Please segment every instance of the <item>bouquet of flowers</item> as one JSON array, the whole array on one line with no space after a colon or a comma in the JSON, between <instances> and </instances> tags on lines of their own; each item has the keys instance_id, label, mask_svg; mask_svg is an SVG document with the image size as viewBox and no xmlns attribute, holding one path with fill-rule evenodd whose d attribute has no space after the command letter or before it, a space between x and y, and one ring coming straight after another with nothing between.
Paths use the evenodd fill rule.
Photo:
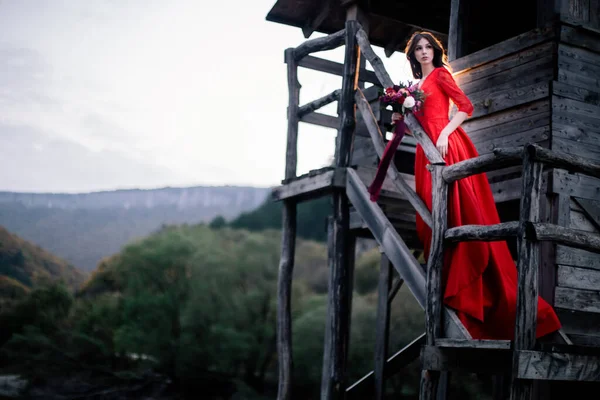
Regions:
<instances>
[{"instance_id":1,"label":"bouquet of flowers","mask_svg":"<svg viewBox=\"0 0 600 400\"><path fill-rule=\"evenodd\" d=\"M396 85L386 88L384 92L380 97L380 101L385 104L392 106L393 111L405 115L410 112L417 112L422 106L425 99L425 94L422 90L418 89L417 85L410 82L406 85Z\"/></svg>"},{"instance_id":2,"label":"bouquet of flowers","mask_svg":"<svg viewBox=\"0 0 600 400\"><path fill-rule=\"evenodd\" d=\"M402 116L418 111L422 107L425 100L425 93L416 86L409 82L407 86L402 84L386 88L384 92L380 97L380 101L384 104L391 105L394 112L399 112ZM392 139L388 143L381 158L374 180L368 189L371 196L371 201L377 201L390 163L401 140L407 129L403 119L395 122L395 126Z\"/></svg>"}]
</instances>

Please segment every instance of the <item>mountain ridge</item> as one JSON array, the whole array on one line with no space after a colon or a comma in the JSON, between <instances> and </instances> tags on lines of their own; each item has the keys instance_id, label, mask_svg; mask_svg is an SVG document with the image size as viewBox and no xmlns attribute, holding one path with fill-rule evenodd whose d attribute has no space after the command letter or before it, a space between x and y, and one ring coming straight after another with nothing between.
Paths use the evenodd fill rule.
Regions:
<instances>
[{"instance_id":1,"label":"mountain ridge","mask_svg":"<svg viewBox=\"0 0 600 400\"><path fill-rule=\"evenodd\" d=\"M270 189L250 186L194 186L190 187L147 189L119 189L112 191L81 193L50 193L0 192L0 224L12 232L62 258L81 269L87 271L93 270L101 259L119 252L130 241L146 236L166 225L207 223L219 215L229 221L244 213L255 209L268 200Z\"/></svg>"}]
</instances>

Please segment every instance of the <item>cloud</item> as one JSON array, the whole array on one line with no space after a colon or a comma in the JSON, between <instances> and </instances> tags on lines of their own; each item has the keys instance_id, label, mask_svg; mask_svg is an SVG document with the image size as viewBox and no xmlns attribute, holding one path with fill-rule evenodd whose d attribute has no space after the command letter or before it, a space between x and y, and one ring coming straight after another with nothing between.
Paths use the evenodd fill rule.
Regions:
<instances>
[{"instance_id":1,"label":"cloud","mask_svg":"<svg viewBox=\"0 0 600 400\"><path fill-rule=\"evenodd\" d=\"M135 160L126 154L114 151L92 151L76 143L51 137L29 126L18 126L0 125L0 187L4 190L15 191L68 192L100 190L118 188L150 187L166 186L178 181L174 173L166 168Z\"/></svg>"}]
</instances>

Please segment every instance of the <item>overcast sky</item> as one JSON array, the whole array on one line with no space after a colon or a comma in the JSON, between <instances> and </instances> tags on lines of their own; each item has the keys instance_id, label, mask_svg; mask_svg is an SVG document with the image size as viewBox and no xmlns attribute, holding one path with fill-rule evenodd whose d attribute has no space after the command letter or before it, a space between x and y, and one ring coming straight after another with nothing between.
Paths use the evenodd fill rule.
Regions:
<instances>
[{"instance_id":1,"label":"overcast sky","mask_svg":"<svg viewBox=\"0 0 600 400\"><path fill-rule=\"evenodd\" d=\"M0 0L0 190L35 192L81 192L127 188L151 188L169 186L224 185L274 186L283 178L285 152L287 87L283 50L305 41L300 29L266 21L266 16L276 0L234 0L215 2L194 0ZM333 154L334 130L300 124L298 174L325 165ZM312 71L301 70L301 104L311 101L341 86L341 78ZM406 61L401 53L388 58L378 49L394 81L406 79ZM318 54L332 60L342 61L343 49ZM332 115L336 107L332 105L322 110Z\"/></svg>"}]
</instances>

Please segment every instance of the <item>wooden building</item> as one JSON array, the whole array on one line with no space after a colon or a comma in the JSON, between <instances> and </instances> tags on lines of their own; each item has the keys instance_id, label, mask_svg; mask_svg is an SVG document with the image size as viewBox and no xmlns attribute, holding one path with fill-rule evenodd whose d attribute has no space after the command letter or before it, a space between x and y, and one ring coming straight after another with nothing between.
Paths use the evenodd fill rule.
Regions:
<instances>
[{"instance_id":1,"label":"wooden building","mask_svg":"<svg viewBox=\"0 0 600 400\"><path fill-rule=\"evenodd\" d=\"M279 399L289 399L292 379L290 297L294 252L296 203L318 196L332 196L333 207L329 225L330 272L329 307L321 399L381 399L386 376L419 356L423 366L421 398L443 397L450 370L488 371L510 380L508 392L499 391L496 398L559 398L559 382L600 382L600 0L508 0L500 2L469 0L430 0L426 3L384 0L276 0L266 20L300 27L308 41L285 51L289 91L288 124L285 179L273 192L273 199L284 202L282 254L279 281L278 343L279 349ZM441 38L447 49L455 78L473 103L476 111L463 125L481 154L478 158L447 167L413 116L406 119L416 137L404 139L385 183L380 202L370 203L366 189L373 176L384 145L383 134L389 126L390 112L380 106L377 89L393 84L381 60L372 50L372 45L383 48L387 56L403 49L410 34L418 30L429 30ZM462 240L508 240L519 267L519 297L514 341L473 341L453 312L440 304L440 268L444 242ZM359 382L346 382L345 370L349 339L349 317L352 304L353 251L356 237L373 237L382 248L377 334L376 361L372 372ZM444 191L449 183L474 173L487 173L503 221L499 226L446 228ZM389 306L387 301L394 274L391 265L397 272L396 286L406 284L426 312L427 332L394 356L387 354ZM317 124L338 130L334 166L296 176L296 146L299 123ZM298 68L307 68L342 76L342 88L305 105L299 105ZM538 343L535 339L535 313L532 304L538 293L555 307L564 327L553 343ZM422 145L430 161L433 180L437 187L431 214L414 192L413 162L416 145ZM433 243L428 266L420 266L413 252L421 247L415 232L415 209L433 227ZM345 45L345 61L339 64L310 54ZM318 113L319 107L338 101L338 117ZM315 31L328 34L323 38L309 39ZM374 84L365 90L365 82Z\"/></svg>"}]
</instances>

